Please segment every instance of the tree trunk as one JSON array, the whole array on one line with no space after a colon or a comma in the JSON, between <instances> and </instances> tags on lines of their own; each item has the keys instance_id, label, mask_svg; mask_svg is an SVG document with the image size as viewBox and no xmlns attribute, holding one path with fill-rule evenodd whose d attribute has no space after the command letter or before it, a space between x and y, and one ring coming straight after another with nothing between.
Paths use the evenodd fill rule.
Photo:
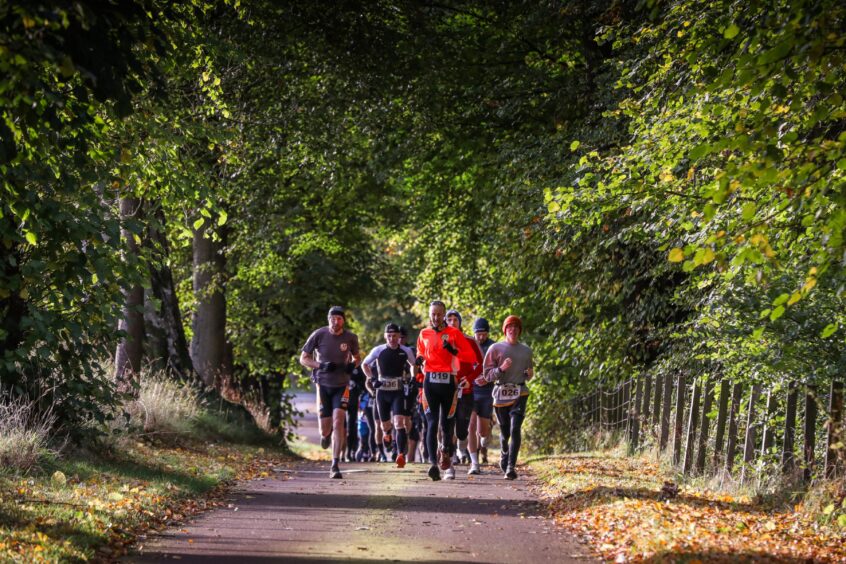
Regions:
<instances>
[{"instance_id":1,"label":"tree trunk","mask_svg":"<svg viewBox=\"0 0 846 564\"><path fill-rule=\"evenodd\" d=\"M730 413L729 418L729 423L726 452L725 468L728 473L732 472L738 439L739 414L742 392L742 385L736 382L733 387Z\"/></svg>"},{"instance_id":2,"label":"tree trunk","mask_svg":"<svg viewBox=\"0 0 846 564\"><path fill-rule=\"evenodd\" d=\"M741 484L745 483L747 473L750 464L754 461L756 448L755 449L757 427L756 416L756 408L761 392L761 384L757 383L753 385L748 406L747 415L747 420L744 449L744 464L741 473Z\"/></svg>"},{"instance_id":3,"label":"tree trunk","mask_svg":"<svg viewBox=\"0 0 846 564\"><path fill-rule=\"evenodd\" d=\"M825 476L829 479L834 479L838 473L838 461L841 455L843 448L843 440L842 433L844 400L843 395L843 382L838 379L834 379L831 384L830 392L827 427L827 438L825 468Z\"/></svg>"},{"instance_id":4,"label":"tree trunk","mask_svg":"<svg viewBox=\"0 0 846 564\"><path fill-rule=\"evenodd\" d=\"M728 403L730 391L730 384L728 380L724 378L720 384L718 416L716 430L714 456L713 460L714 468L718 468L721 462L720 457L723 447L726 425L726 419L728 408Z\"/></svg>"},{"instance_id":5,"label":"tree trunk","mask_svg":"<svg viewBox=\"0 0 846 564\"><path fill-rule=\"evenodd\" d=\"M224 376L226 306L224 290L225 280L225 259L223 251L223 241L215 241L207 227L208 220L201 228L195 231L193 241L193 287L196 304L194 316L192 321L193 335L191 346L191 357L194 368L208 387L217 387L216 383Z\"/></svg>"},{"instance_id":6,"label":"tree trunk","mask_svg":"<svg viewBox=\"0 0 846 564\"><path fill-rule=\"evenodd\" d=\"M118 330L124 332L126 337L121 339L117 347L115 358L115 374L119 389L128 390L137 379L140 373L142 364L145 329L143 309L144 305L144 289L139 283L124 290L124 306L123 315L118 324ZM121 233L125 248L126 257L128 261L134 261L140 258L140 246L136 238L137 235L127 228L126 222L134 219L138 220L142 217L140 199L133 197L120 198L119 204L121 217L123 224Z\"/></svg>"},{"instance_id":7,"label":"tree trunk","mask_svg":"<svg viewBox=\"0 0 846 564\"><path fill-rule=\"evenodd\" d=\"M788 472L792 471L795 461L794 449L795 439L795 428L797 411L798 395L798 389L797 382L791 381L788 389L783 442L782 447L781 465L784 472Z\"/></svg>"},{"instance_id":8,"label":"tree trunk","mask_svg":"<svg viewBox=\"0 0 846 564\"><path fill-rule=\"evenodd\" d=\"M678 465L681 460L682 437L683 429L684 411L686 391L686 383L684 373L680 373L677 378L676 403L675 425L674 430L673 459L673 465Z\"/></svg>"},{"instance_id":9,"label":"tree trunk","mask_svg":"<svg viewBox=\"0 0 846 564\"><path fill-rule=\"evenodd\" d=\"M706 456L710 427L710 418L708 414L710 413L713 401L714 382L712 378L708 377L705 386L700 430L695 467L695 472L700 475L704 473L705 468Z\"/></svg>"},{"instance_id":10,"label":"tree trunk","mask_svg":"<svg viewBox=\"0 0 846 564\"><path fill-rule=\"evenodd\" d=\"M686 438L685 453L683 467L683 474L689 475L694 459L696 440L696 433L698 425L699 407L702 386L694 378L691 402L689 412L689 418Z\"/></svg>"},{"instance_id":11,"label":"tree trunk","mask_svg":"<svg viewBox=\"0 0 846 564\"><path fill-rule=\"evenodd\" d=\"M663 391L663 397L661 413L661 426L660 433L659 452L663 452L666 448L668 443L670 426L670 409L672 397L672 392L673 382L671 373L664 374Z\"/></svg>"},{"instance_id":12,"label":"tree trunk","mask_svg":"<svg viewBox=\"0 0 846 564\"><path fill-rule=\"evenodd\" d=\"M147 240L150 254L153 258L151 269L151 288L145 292L145 317L148 338L147 355L153 363L174 376L189 381L196 377L193 368L182 321L181 314L171 269L167 264L170 253L170 246L165 233L165 218L161 207L150 211L156 220L150 222Z\"/></svg>"},{"instance_id":13,"label":"tree trunk","mask_svg":"<svg viewBox=\"0 0 846 564\"><path fill-rule=\"evenodd\" d=\"M810 481L814 471L815 463L816 421L817 417L816 386L810 385L806 389L805 404L804 437L803 456L804 465L803 476L806 482Z\"/></svg>"}]
</instances>

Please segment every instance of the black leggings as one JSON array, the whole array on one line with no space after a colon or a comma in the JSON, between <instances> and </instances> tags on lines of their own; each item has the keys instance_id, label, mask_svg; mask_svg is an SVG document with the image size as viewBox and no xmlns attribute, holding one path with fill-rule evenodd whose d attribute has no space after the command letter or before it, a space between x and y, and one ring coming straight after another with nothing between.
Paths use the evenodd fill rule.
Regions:
<instances>
[{"instance_id":1,"label":"black leggings","mask_svg":"<svg viewBox=\"0 0 846 564\"><path fill-rule=\"evenodd\" d=\"M469 427L474 404L472 393L469 394L465 393L458 401L455 417L455 433L458 440L463 441L467 439L469 434Z\"/></svg>"},{"instance_id":2,"label":"black leggings","mask_svg":"<svg viewBox=\"0 0 846 564\"><path fill-rule=\"evenodd\" d=\"M512 467L516 466L517 459L521 443L521 428L524 420L528 396L521 396L515 403L509 406L495 408L501 431L500 436L502 454L508 453L508 465Z\"/></svg>"},{"instance_id":3,"label":"black leggings","mask_svg":"<svg viewBox=\"0 0 846 564\"><path fill-rule=\"evenodd\" d=\"M454 431L454 406L457 388L453 377L449 383L433 383L428 380L430 375L426 374L423 385L424 401L426 408L425 412L427 421L426 438L427 448L430 464L437 464L438 447L437 442L439 424L443 435L443 448L446 454L451 456L453 451L452 438Z\"/></svg>"},{"instance_id":4,"label":"black leggings","mask_svg":"<svg viewBox=\"0 0 846 564\"><path fill-rule=\"evenodd\" d=\"M354 454L358 448L359 439L358 430L358 408L360 393L358 390L350 390L349 408L347 411L347 451Z\"/></svg>"},{"instance_id":5,"label":"black leggings","mask_svg":"<svg viewBox=\"0 0 846 564\"><path fill-rule=\"evenodd\" d=\"M367 407L362 411L368 423L369 431L369 447L370 451L375 457L378 452L375 437L376 435L376 419L374 416L374 409L372 405ZM371 400L373 403L375 406L375 401Z\"/></svg>"}]
</instances>

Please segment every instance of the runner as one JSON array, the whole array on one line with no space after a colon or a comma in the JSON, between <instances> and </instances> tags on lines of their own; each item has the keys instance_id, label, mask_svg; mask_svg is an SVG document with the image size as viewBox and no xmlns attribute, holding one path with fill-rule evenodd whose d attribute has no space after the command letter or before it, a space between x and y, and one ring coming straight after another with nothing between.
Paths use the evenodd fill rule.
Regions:
<instances>
[{"instance_id":1,"label":"runner","mask_svg":"<svg viewBox=\"0 0 846 564\"><path fill-rule=\"evenodd\" d=\"M478 474L478 444L475 434L469 436L469 428L474 405L473 383L482 373L483 356L477 343L470 337L461 333L475 354L475 362L469 363L461 360L458 375L457 405L455 419L455 433L457 437L459 452L469 451L469 457L471 465L468 475ZM455 310L449 310L446 315L447 325L461 331L462 318L459 312ZM462 460L463 464L468 461Z\"/></svg>"},{"instance_id":2,"label":"runner","mask_svg":"<svg viewBox=\"0 0 846 564\"><path fill-rule=\"evenodd\" d=\"M328 313L328 325L315 330L309 337L302 349L299 361L302 366L312 369L312 378L317 385L319 412L319 427L322 438L321 445L324 449L332 445L332 463L330 471L330 478L341 479L342 475L339 468L339 460L342 454L343 436L345 424L345 412L348 408L350 375L360 362L358 338L355 334L345 329L345 311L339 306L333 306Z\"/></svg>"},{"instance_id":3,"label":"runner","mask_svg":"<svg viewBox=\"0 0 846 564\"><path fill-rule=\"evenodd\" d=\"M500 466L506 479L513 480L517 478L516 465L521 442L521 428L524 418L529 391L525 382L533 377L532 349L519 341L522 331L522 320L518 317L510 314L503 323L503 332L505 336L505 342L497 342L489 348L484 361L484 373L487 381L496 383L493 392L494 403L501 430L501 457Z\"/></svg>"},{"instance_id":4,"label":"runner","mask_svg":"<svg viewBox=\"0 0 846 564\"><path fill-rule=\"evenodd\" d=\"M407 378L407 382L404 386L404 403L405 414L408 418L409 424L407 429L408 435L408 453L406 456L406 462L417 462L417 449L420 442L421 432L421 416L419 411L417 398L419 385L416 376L416 366L410 363L410 371L406 374ZM415 347L408 345L408 334L407 330L404 326L400 326L400 344L409 348L412 353L412 359L416 359L416 351Z\"/></svg>"},{"instance_id":5,"label":"runner","mask_svg":"<svg viewBox=\"0 0 846 564\"><path fill-rule=\"evenodd\" d=\"M473 397L474 403L470 426L470 433L477 435L479 446L480 462L487 465L487 448L492 428L493 402L492 392L494 385L486 380L483 375L474 380ZM476 319L473 326L474 338L484 357L490 347L495 342L490 337L490 327L487 319L481 317ZM468 474L480 474L480 468L472 466Z\"/></svg>"},{"instance_id":6,"label":"runner","mask_svg":"<svg viewBox=\"0 0 846 564\"><path fill-rule=\"evenodd\" d=\"M365 376L360 366L354 369L351 373L349 387L350 390L349 405L353 407L347 410L346 427L345 462L354 462L356 459L356 454L359 439L358 424L359 409L357 409L362 392L366 392L365 387Z\"/></svg>"},{"instance_id":7,"label":"runner","mask_svg":"<svg viewBox=\"0 0 846 564\"><path fill-rule=\"evenodd\" d=\"M384 335L386 343L373 348L362 363L363 369L368 378L368 386L376 391L375 395L382 427L386 449L390 448L391 436L394 426L397 431L397 452L396 463L399 468L405 467L408 444L409 413L406 408L406 399L414 365L414 354L408 347L400 345L400 328L394 323L387 323ZM373 368L378 367L378 377L374 376Z\"/></svg>"},{"instance_id":8,"label":"runner","mask_svg":"<svg viewBox=\"0 0 846 564\"><path fill-rule=\"evenodd\" d=\"M429 308L429 327L423 329L418 337L418 356L415 363L424 367L423 391L422 399L428 426L426 436L428 454L431 465L428 472L429 477L435 482L441 478L439 467L444 470L446 479L454 479L455 472L451 462L452 448L452 440L457 394L457 375L460 361L475 362L475 354L466 339L460 331L445 325L444 320L446 308L442 301L433 301ZM442 433L443 443L439 451L437 445L439 427Z\"/></svg>"}]
</instances>

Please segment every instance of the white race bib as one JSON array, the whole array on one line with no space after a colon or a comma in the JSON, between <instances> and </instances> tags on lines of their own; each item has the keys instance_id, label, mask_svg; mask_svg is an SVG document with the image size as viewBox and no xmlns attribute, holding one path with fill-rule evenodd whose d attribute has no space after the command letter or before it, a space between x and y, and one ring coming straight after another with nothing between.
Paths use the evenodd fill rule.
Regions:
<instances>
[{"instance_id":1,"label":"white race bib","mask_svg":"<svg viewBox=\"0 0 846 564\"><path fill-rule=\"evenodd\" d=\"M521 391L521 386L517 384L503 384L495 386L493 393L495 403L507 403L515 401L520 397Z\"/></svg>"},{"instance_id":2,"label":"white race bib","mask_svg":"<svg viewBox=\"0 0 846 564\"><path fill-rule=\"evenodd\" d=\"M451 383L452 377L451 373L445 373L439 372L441 373L428 373L428 378L431 383L443 383L447 384Z\"/></svg>"},{"instance_id":3,"label":"white race bib","mask_svg":"<svg viewBox=\"0 0 846 564\"><path fill-rule=\"evenodd\" d=\"M396 391L400 389L400 378L386 378L381 380L382 384L379 389L385 391Z\"/></svg>"}]
</instances>

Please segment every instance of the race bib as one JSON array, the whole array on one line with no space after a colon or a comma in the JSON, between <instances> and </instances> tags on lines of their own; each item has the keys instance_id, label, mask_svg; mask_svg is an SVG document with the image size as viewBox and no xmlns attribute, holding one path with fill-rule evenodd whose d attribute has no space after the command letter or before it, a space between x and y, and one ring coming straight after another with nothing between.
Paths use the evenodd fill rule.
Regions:
<instances>
[{"instance_id":1,"label":"race bib","mask_svg":"<svg viewBox=\"0 0 846 564\"><path fill-rule=\"evenodd\" d=\"M396 391L400 389L400 378L386 378L381 380L382 384L379 389L386 391Z\"/></svg>"},{"instance_id":2,"label":"race bib","mask_svg":"<svg viewBox=\"0 0 846 564\"><path fill-rule=\"evenodd\" d=\"M451 383L452 375L446 372L435 372L431 373L428 373L429 382L434 383L447 384Z\"/></svg>"},{"instance_id":3,"label":"race bib","mask_svg":"<svg viewBox=\"0 0 846 564\"><path fill-rule=\"evenodd\" d=\"M520 397L521 391L521 386L516 384L503 384L494 387L493 396L496 403L509 403L515 401Z\"/></svg>"}]
</instances>

